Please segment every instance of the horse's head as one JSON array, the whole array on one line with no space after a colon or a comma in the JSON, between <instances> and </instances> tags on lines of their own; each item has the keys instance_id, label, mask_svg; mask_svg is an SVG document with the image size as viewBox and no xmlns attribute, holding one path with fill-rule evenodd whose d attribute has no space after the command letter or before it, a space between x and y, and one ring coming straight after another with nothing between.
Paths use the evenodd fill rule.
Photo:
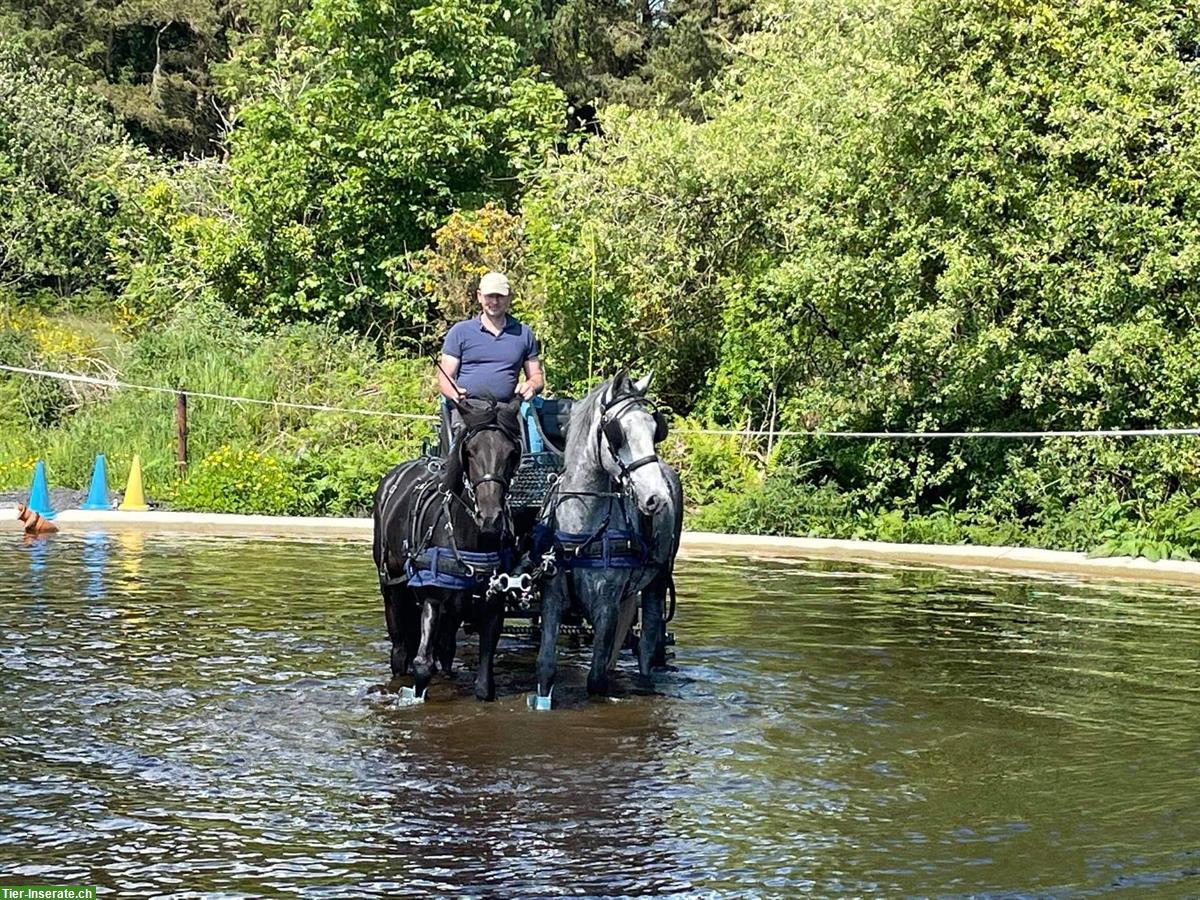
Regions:
<instances>
[{"instance_id":1,"label":"horse's head","mask_svg":"<svg viewBox=\"0 0 1200 900\"><path fill-rule=\"evenodd\" d=\"M667 421L646 395L653 373L635 382L622 371L613 380L609 389L602 397L599 434L600 461L610 476L632 493L639 509L645 514L654 515L666 507L670 494L655 447L667 437Z\"/></svg>"},{"instance_id":2,"label":"horse's head","mask_svg":"<svg viewBox=\"0 0 1200 900\"><path fill-rule=\"evenodd\" d=\"M505 508L509 484L519 465L521 456L519 398L503 405L492 401L467 400L456 404L466 428L446 459L444 489L462 496L471 511L476 524L485 534L500 535L505 525Z\"/></svg>"}]
</instances>

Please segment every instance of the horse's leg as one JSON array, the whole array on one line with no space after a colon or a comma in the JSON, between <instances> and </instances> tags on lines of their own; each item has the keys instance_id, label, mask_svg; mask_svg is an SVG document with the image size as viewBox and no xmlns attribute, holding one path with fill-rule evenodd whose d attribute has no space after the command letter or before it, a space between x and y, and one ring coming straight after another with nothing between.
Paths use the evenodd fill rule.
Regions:
<instances>
[{"instance_id":1,"label":"horse's leg","mask_svg":"<svg viewBox=\"0 0 1200 900\"><path fill-rule=\"evenodd\" d=\"M451 675L456 652L456 645L457 633L462 621L462 597L450 597L444 602L438 625L438 635L436 643L436 657L438 665L443 674L447 676Z\"/></svg>"},{"instance_id":2,"label":"horse's leg","mask_svg":"<svg viewBox=\"0 0 1200 900\"><path fill-rule=\"evenodd\" d=\"M643 590L641 596L641 632L638 651L639 671L642 677L649 677L653 668L663 666L665 662L662 658L662 643L665 637L664 607L668 576L664 573L659 573Z\"/></svg>"},{"instance_id":3,"label":"horse's leg","mask_svg":"<svg viewBox=\"0 0 1200 900\"><path fill-rule=\"evenodd\" d=\"M406 585L385 585L381 583L381 590L384 600L385 621L391 645L390 664L393 678L398 678L407 673L410 662L415 652L417 640L417 622L413 595Z\"/></svg>"},{"instance_id":4,"label":"horse's leg","mask_svg":"<svg viewBox=\"0 0 1200 900\"><path fill-rule=\"evenodd\" d=\"M536 667L538 696L546 698L550 697L556 677L556 659L557 641L566 599L566 579L574 576L569 572L560 572L545 583L541 605L541 617L542 631Z\"/></svg>"},{"instance_id":5,"label":"horse's leg","mask_svg":"<svg viewBox=\"0 0 1200 900\"><path fill-rule=\"evenodd\" d=\"M479 701L495 701L494 658L503 625L504 601L502 597L482 599L479 603L479 657L475 682L475 696Z\"/></svg>"},{"instance_id":6,"label":"horse's leg","mask_svg":"<svg viewBox=\"0 0 1200 900\"><path fill-rule=\"evenodd\" d=\"M409 670L418 650L420 634L420 599L414 590L405 585L401 590L400 603L400 619L403 631L403 646L405 669Z\"/></svg>"},{"instance_id":7,"label":"horse's leg","mask_svg":"<svg viewBox=\"0 0 1200 900\"><path fill-rule=\"evenodd\" d=\"M434 673L434 664L433 655L438 633L437 629L441 610L440 598L434 598L427 594L423 599L420 615L420 639L416 655L412 660L412 667L414 675L414 692L419 697L424 693Z\"/></svg>"},{"instance_id":8,"label":"horse's leg","mask_svg":"<svg viewBox=\"0 0 1200 900\"><path fill-rule=\"evenodd\" d=\"M625 647L626 639L630 632L633 622L636 617L638 606L634 594L623 598L620 603L617 623L614 634L614 639L607 668L610 672L616 667L621 650Z\"/></svg>"},{"instance_id":9,"label":"horse's leg","mask_svg":"<svg viewBox=\"0 0 1200 900\"><path fill-rule=\"evenodd\" d=\"M593 655L587 682L588 693L595 695L606 695L609 691L609 680L608 673L617 631L618 610L616 602L608 602L608 597L596 596L593 603L593 611L591 622L594 632ZM605 591L608 586L600 585L595 586L601 591Z\"/></svg>"}]
</instances>

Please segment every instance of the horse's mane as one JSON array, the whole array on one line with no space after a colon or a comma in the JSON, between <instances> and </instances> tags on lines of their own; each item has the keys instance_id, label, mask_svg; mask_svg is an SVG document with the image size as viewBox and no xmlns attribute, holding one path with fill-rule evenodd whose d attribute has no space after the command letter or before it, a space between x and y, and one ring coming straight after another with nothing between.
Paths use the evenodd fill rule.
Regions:
<instances>
[{"instance_id":1,"label":"horse's mane","mask_svg":"<svg viewBox=\"0 0 1200 900\"><path fill-rule=\"evenodd\" d=\"M593 424L598 414L601 400L613 383L613 379L607 379L595 387L583 398L572 404L565 451L567 459L577 458L575 451L579 441L588 440L593 432Z\"/></svg>"},{"instance_id":2,"label":"horse's mane","mask_svg":"<svg viewBox=\"0 0 1200 900\"><path fill-rule=\"evenodd\" d=\"M503 404L493 400L472 398L458 404L458 410L467 431L494 425L498 427L511 438L519 440L521 429L518 409L515 405Z\"/></svg>"}]
</instances>

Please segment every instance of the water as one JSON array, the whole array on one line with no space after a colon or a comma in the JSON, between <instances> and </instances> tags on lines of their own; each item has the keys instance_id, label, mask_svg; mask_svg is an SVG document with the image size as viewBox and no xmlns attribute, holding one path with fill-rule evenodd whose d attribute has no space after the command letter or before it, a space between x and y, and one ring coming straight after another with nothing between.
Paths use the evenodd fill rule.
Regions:
<instances>
[{"instance_id":1,"label":"water","mask_svg":"<svg viewBox=\"0 0 1200 900\"><path fill-rule=\"evenodd\" d=\"M499 702L481 705L472 698L469 667L434 685L425 707L398 707L366 692L387 675L382 610L365 544L170 538L120 533L0 544L0 883L99 883L127 896L414 896L440 892L472 896L897 896L1200 896L1200 592L1180 588L1128 587L931 569L729 560L687 560L680 565L677 670L659 677L653 694L639 692L625 661L615 703L585 699L586 654L564 649L557 710L539 715L523 708L532 683L532 648L506 640L498 663Z\"/></svg>"}]
</instances>

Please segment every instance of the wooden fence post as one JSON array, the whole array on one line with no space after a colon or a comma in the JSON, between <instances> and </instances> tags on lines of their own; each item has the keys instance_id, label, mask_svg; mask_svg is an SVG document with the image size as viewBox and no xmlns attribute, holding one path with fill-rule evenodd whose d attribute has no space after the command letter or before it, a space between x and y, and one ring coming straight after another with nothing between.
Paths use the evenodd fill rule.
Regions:
<instances>
[{"instance_id":1,"label":"wooden fence post","mask_svg":"<svg viewBox=\"0 0 1200 900\"><path fill-rule=\"evenodd\" d=\"M188 455L187 441L188 437L187 430L187 394L180 389L176 394L177 455L177 465L178 473L181 477L186 474Z\"/></svg>"}]
</instances>

